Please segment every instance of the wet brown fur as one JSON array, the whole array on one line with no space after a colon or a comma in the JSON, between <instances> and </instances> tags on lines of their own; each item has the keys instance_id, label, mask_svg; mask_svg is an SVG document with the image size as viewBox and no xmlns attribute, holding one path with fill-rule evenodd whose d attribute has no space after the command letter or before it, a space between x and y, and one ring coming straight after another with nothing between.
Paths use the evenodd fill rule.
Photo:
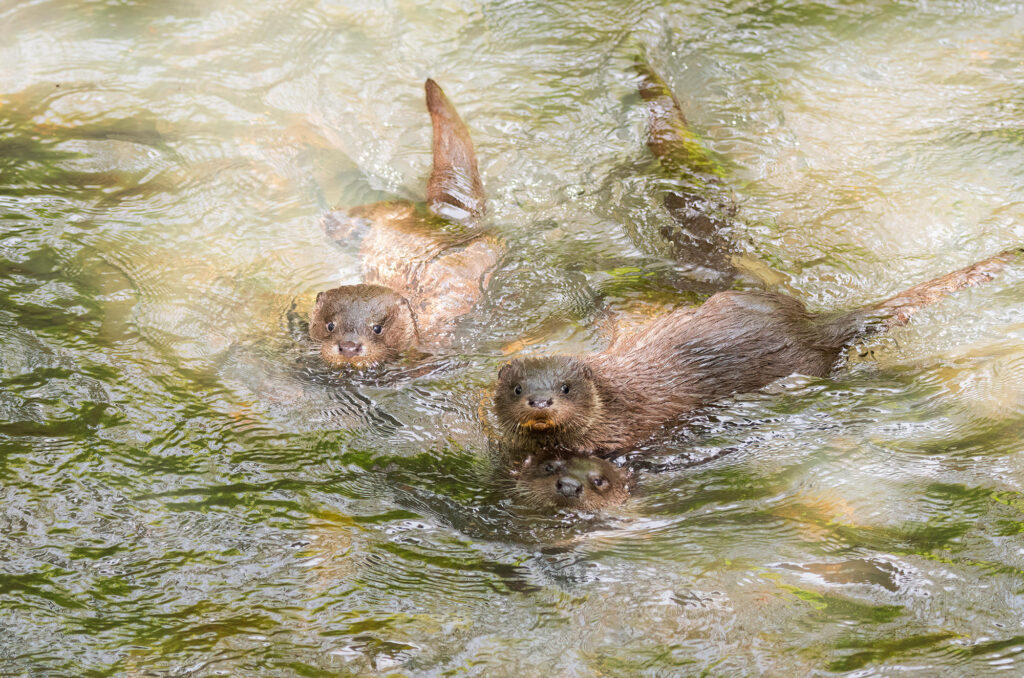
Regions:
<instances>
[{"instance_id":1,"label":"wet brown fur","mask_svg":"<svg viewBox=\"0 0 1024 678\"><path fill-rule=\"evenodd\" d=\"M909 289L878 304L847 313L835 315L810 313L799 300L776 293L726 291L714 295L698 308L681 309L653 321L633 335L619 339L602 352L573 356L554 356L516 359L504 365L499 373L494 395L496 413L504 438L513 448L590 454L614 452L635 446L664 426L675 422L695 409L734 394L756 390L778 378L797 373L813 376L827 376L836 364L844 347L859 335L906 323L914 312L953 291L990 279L1022 250L1011 250Z\"/></svg>"},{"instance_id":2,"label":"wet brown fur","mask_svg":"<svg viewBox=\"0 0 1024 678\"><path fill-rule=\"evenodd\" d=\"M638 62L634 69L641 78L637 89L647 108L647 145L667 175L690 189L669 190L664 196L663 203L673 222L661 227L661 234L671 245L674 257L681 263L698 266L703 277L720 289L726 288L737 274L732 260L737 248L729 236L736 207L722 185L720 177L722 170L711 158L700 139L692 132L678 101L662 78L645 62Z\"/></svg>"},{"instance_id":3,"label":"wet brown fur","mask_svg":"<svg viewBox=\"0 0 1024 678\"><path fill-rule=\"evenodd\" d=\"M523 504L536 508L560 507L578 510L591 511L621 504L627 500L630 493L631 477L629 472L604 459L574 455L556 455L543 457L530 457L523 463L516 480L516 492Z\"/></svg>"},{"instance_id":4,"label":"wet brown fur","mask_svg":"<svg viewBox=\"0 0 1024 678\"><path fill-rule=\"evenodd\" d=\"M456 319L470 311L482 294L501 251L501 243L476 226L485 209L484 192L471 139L467 128L439 86L429 78L424 86L433 129L433 169L427 184L426 209L405 201L380 202L326 215L323 222L326 234L341 241L365 231L360 248L364 284L338 287L319 293L311 316L310 337L321 344L321 355L332 367L363 366L394 359L407 350L440 346L448 342Z\"/></svg>"}]
</instances>

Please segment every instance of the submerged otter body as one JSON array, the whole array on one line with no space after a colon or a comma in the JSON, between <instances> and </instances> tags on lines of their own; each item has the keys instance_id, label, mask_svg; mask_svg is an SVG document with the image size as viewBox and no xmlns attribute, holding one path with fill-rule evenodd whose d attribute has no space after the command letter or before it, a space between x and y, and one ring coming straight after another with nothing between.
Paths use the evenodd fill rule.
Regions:
<instances>
[{"instance_id":1,"label":"submerged otter body","mask_svg":"<svg viewBox=\"0 0 1024 678\"><path fill-rule=\"evenodd\" d=\"M646 62L638 62L634 69L641 78L637 89L647 108L647 145L674 187L663 196L663 204L671 219L660 228L661 235L670 246L673 258L678 262L691 268L691 273L712 289L721 290L728 287L737 274L733 261L738 249L731 236L737 207L722 181L723 170L707 151L698 136L691 130L678 101L664 81Z\"/></svg>"},{"instance_id":2,"label":"submerged otter body","mask_svg":"<svg viewBox=\"0 0 1024 678\"><path fill-rule=\"evenodd\" d=\"M439 86L429 78L424 88L433 128L433 169L427 184L427 200L425 206L403 201L381 202L327 215L323 222L326 234L339 241L363 233L360 251L364 284L342 286L319 293L310 319L310 337L321 344L321 356L331 367L362 366L394 359L407 350L440 347L449 341L456 319L469 312L480 298L501 252L501 243L476 226L485 211L483 188L469 131Z\"/></svg>"},{"instance_id":3,"label":"submerged otter body","mask_svg":"<svg viewBox=\"0 0 1024 678\"><path fill-rule=\"evenodd\" d=\"M795 373L824 377L832 370L845 346L858 335L904 323L919 309L952 291L987 280L1018 252L1010 251L917 286L876 305L839 315L812 314L797 300L782 294L732 291L715 294L700 307L677 310L646 325L634 335L619 338L601 353L573 356L555 356L515 359L501 368L494 393L495 411L507 443L516 448L582 454L606 454L632 447L693 410L734 394L756 390L779 378Z\"/></svg>"}]
</instances>

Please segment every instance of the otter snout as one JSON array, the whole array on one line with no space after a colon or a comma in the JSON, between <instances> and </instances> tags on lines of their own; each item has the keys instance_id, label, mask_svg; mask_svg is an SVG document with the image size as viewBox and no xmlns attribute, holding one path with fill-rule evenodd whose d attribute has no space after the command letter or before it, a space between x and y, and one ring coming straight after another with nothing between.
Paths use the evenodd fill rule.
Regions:
<instances>
[{"instance_id":1,"label":"otter snout","mask_svg":"<svg viewBox=\"0 0 1024 678\"><path fill-rule=\"evenodd\" d=\"M549 407L553 404L553 398L549 396L540 396L532 395L527 397L528 406L538 409L543 409Z\"/></svg>"},{"instance_id":2,"label":"otter snout","mask_svg":"<svg viewBox=\"0 0 1024 678\"><path fill-rule=\"evenodd\" d=\"M364 348L362 343L351 341L337 342L337 349L340 354L346 357L354 357L362 354Z\"/></svg>"},{"instance_id":3,"label":"otter snout","mask_svg":"<svg viewBox=\"0 0 1024 678\"><path fill-rule=\"evenodd\" d=\"M561 495L567 498L577 498L581 495L583 487L579 481L569 476L563 476L556 481L556 491Z\"/></svg>"}]
</instances>

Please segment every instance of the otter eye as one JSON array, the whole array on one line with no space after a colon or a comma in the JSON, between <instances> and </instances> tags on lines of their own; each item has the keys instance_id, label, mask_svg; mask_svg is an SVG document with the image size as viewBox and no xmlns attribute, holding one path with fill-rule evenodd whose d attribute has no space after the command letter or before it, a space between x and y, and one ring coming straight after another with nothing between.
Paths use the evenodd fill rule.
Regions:
<instances>
[{"instance_id":1,"label":"otter eye","mask_svg":"<svg viewBox=\"0 0 1024 678\"><path fill-rule=\"evenodd\" d=\"M326 324L326 328L328 332L333 332L335 328L335 323L333 322L329 322Z\"/></svg>"},{"instance_id":2,"label":"otter eye","mask_svg":"<svg viewBox=\"0 0 1024 678\"><path fill-rule=\"evenodd\" d=\"M564 394L568 394L570 390L569 386L566 382L561 385L561 392Z\"/></svg>"},{"instance_id":3,"label":"otter eye","mask_svg":"<svg viewBox=\"0 0 1024 678\"><path fill-rule=\"evenodd\" d=\"M383 329L382 325L375 325L372 327L372 331L376 334L380 335Z\"/></svg>"},{"instance_id":4,"label":"otter eye","mask_svg":"<svg viewBox=\"0 0 1024 678\"><path fill-rule=\"evenodd\" d=\"M517 384L513 389L515 394L517 395L521 395L522 393L522 389L521 385Z\"/></svg>"},{"instance_id":5,"label":"otter eye","mask_svg":"<svg viewBox=\"0 0 1024 678\"><path fill-rule=\"evenodd\" d=\"M543 472L549 475L556 473L558 469L558 465L556 463L548 461L543 467Z\"/></svg>"},{"instance_id":6,"label":"otter eye","mask_svg":"<svg viewBox=\"0 0 1024 678\"><path fill-rule=\"evenodd\" d=\"M599 489L607 485L607 480L603 477L600 476L592 478L592 483L594 487Z\"/></svg>"}]
</instances>

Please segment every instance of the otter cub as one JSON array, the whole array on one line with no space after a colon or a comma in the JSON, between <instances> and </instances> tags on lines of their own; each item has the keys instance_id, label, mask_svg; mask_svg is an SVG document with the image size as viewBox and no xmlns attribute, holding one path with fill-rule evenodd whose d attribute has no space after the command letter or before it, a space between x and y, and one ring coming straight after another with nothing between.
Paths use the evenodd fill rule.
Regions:
<instances>
[{"instance_id":1,"label":"otter cub","mask_svg":"<svg viewBox=\"0 0 1024 678\"><path fill-rule=\"evenodd\" d=\"M561 455L538 459L531 456L521 465L516 482L516 491L525 505L537 508L548 508L553 506L590 511L624 503L630 494L631 477L629 472L600 457L573 455Z\"/></svg>"},{"instance_id":2,"label":"otter cub","mask_svg":"<svg viewBox=\"0 0 1024 678\"><path fill-rule=\"evenodd\" d=\"M1009 251L912 288L881 303L836 316L809 313L797 299L774 293L729 291L715 294L700 307L677 310L648 324L633 335L617 339L603 352L584 355L514 359L500 369L494 395L495 412L507 443L519 449L589 454L605 454L634 446L692 410L733 394L755 390L778 378L795 373L825 377L835 365L843 348L859 334L905 323L917 310L950 292L992 278L1018 251Z\"/></svg>"},{"instance_id":3,"label":"otter cub","mask_svg":"<svg viewBox=\"0 0 1024 678\"><path fill-rule=\"evenodd\" d=\"M431 117L433 133L433 169L427 184L426 206L399 201L377 203L327 215L322 222L328 236L343 241L358 231L367 231L360 248L364 284L342 286L318 293L310 321L310 338L319 343L321 356L331 367L364 366L391 360L406 350L443 345L450 337L454 320L470 311L481 295L501 251L500 243L475 227L485 209L483 188L473 146L467 128L438 84L429 78L425 85L427 107Z\"/></svg>"}]
</instances>

